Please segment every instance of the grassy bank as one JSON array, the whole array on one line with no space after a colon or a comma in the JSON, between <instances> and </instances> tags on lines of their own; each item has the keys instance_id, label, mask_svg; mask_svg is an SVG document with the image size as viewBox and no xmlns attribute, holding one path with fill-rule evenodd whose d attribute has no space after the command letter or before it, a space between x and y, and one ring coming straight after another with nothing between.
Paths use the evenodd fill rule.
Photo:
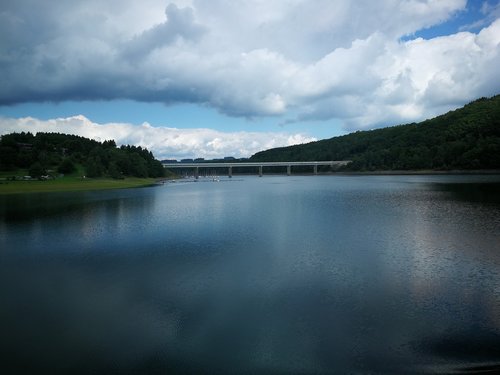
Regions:
<instances>
[{"instance_id":1,"label":"grassy bank","mask_svg":"<svg viewBox=\"0 0 500 375\"><path fill-rule=\"evenodd\" d=\"M47 192L54 192L77 191L92 190L115 189L140 187L154 184L156 180L152 178L133 178L133 177L122 179L98 178L94 179L77 177L64 177L53 180L37 181L39 180L19 181L0 180L0 195L11 194Z\"/></svg>"}]
</instances>

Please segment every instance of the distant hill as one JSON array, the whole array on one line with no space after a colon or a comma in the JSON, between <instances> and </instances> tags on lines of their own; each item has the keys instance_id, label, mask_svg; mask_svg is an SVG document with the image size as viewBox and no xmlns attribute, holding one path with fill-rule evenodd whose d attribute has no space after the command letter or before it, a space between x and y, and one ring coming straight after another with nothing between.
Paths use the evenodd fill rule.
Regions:
<instances>
[{"instance_id":1,"label":"distant hill","mask_svg":"<svg viewBox=\"0 0 500 375\"><path fill-rule=\"evenodd\" d=\"M0 137L0 171L14 171L25 168L32 177L38 177L50 174L71 174L81 170L87 177L103 177L122 178L126 176L143 177L160 177L164 176L165 171L161 163L155 159L152 153L145 148L134 146L122 146L118 148L113 140L101 142L78 136L56 133L46 133L40 132L35 135L28 132L6 134Z\"/></svg>"},{"instance_id":2,"label":"distant hill","mask_svg":"<svg viewBox=\"0 0 500 375\"><path fill-rule=\"evenodd\" d=\"M260 152L251 157L251 161L309 161L332 160L350 160L354 161L345 169L354 170L416 170L487 169L500 169L500 94L491 98L482 98L468 104L463 107L432 119L421 122L367 131L360 131L346 135L300 145L272 149Z\"/></svg>"}]
</instances>

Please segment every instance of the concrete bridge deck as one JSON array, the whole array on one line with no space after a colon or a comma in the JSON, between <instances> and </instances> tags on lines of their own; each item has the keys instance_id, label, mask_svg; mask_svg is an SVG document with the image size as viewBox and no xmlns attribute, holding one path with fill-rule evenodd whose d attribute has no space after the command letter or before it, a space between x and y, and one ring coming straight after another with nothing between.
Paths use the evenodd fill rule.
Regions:
<instances>
[{"instance_id":1,"label":"concrete bridge deck","mask_svg":"<svg viewBox=\"0 0 500 375\"><path fill-rule=\"evenodd\" d=\"M346 165L352 161L302 161L300 162L219 162L199 162L185 163L181 162L177 163L162 163L166 169L170 169L193 168L195 177L198 178L200 168L228 168L228 176L232 178L232 171L233 167L251 167L258 168L259 172L259 176L263 176L263 167L278 167L282 166L287 168L287 174L290 175L291 173L292 166L312 166L314 175L318 173L318 166L330 166L331 168Z\"/></svg>"}]
</instances>

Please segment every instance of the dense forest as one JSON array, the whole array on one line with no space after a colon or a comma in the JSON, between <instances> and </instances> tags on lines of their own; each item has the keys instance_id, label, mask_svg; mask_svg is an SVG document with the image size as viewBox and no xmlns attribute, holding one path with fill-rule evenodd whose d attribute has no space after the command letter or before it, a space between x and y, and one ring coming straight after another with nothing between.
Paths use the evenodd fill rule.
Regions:
<instances>
[{"instance_id":1,"label":"dense forest","mask_svg":"<svg viewBox=\"0 0 500 375\"><path fill-rule=\"evenodd\" d=\"M35 178L46 175L63 174L70 174L82 169L87 177L103 177L122 178L126 176L143 177L163 177L165 172L161 163L155 159L152 153L145 148L133 146L122 146L118 148L113 140L101 142L78 136L56 133L41 133L34 134L22 132L3 135L0 139L0 171L15 171L19 169L26 169L31 176Z\"/></svg>"},{"instance_id":2,"label":"dense forest","mask_svg":"<svg viewBox=\"0 0 500 375\"><path fill-rule=\"evenodd\" d=\"M367 131L360 131L343 136L300 145L272 149L260 152L251 157L251 161L309 161L332 160L353 160L350 164L344 168L350 170L409 170L500 169L500 94L491 98L481 98L463 107L432 119L421 122Z\"/></svg>"}]
</instances>

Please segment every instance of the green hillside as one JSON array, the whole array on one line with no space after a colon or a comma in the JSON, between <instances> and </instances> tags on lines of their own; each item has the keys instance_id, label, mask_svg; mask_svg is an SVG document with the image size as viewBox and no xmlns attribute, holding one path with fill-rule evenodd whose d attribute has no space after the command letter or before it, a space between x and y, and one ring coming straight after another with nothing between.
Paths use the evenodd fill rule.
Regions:
<instances>
[{"instance_id":1,"label":"green hillside","mask_svg":"<svg viewBox=\"0 0 500 375\"><path fill-rule=\"evenodd\" d=\"M491 98L481 98L463 107L432 119L421 122L367 131L360 131L343 136L300 145L272 149L260 152L251 157L251 161L309 161L332 160L350 160L354 161L345 169L354 170L440 170L463 169L500 169L500 94Z\"/></svg>"},{"instance_id":2,"label":"green hillside","mask_svg":"<svg viewBox=\"0 0 500 375\"><path fill-rule=\"evenodd\" d=\"M0 171L5 175L16 175L20 170L34 178L39 178L43 176L52 176L77 174L89 177L107 177L119 179L126 177L153 178L164 176L165 171L161 163L155 159L152 153L145 148L133 146L125 146L117 147L113 140L101 142L78 136L56 133L46 133L40 132L35 135L23 132L7 134L0 137Z\"/></svg>"}]
</instances>

